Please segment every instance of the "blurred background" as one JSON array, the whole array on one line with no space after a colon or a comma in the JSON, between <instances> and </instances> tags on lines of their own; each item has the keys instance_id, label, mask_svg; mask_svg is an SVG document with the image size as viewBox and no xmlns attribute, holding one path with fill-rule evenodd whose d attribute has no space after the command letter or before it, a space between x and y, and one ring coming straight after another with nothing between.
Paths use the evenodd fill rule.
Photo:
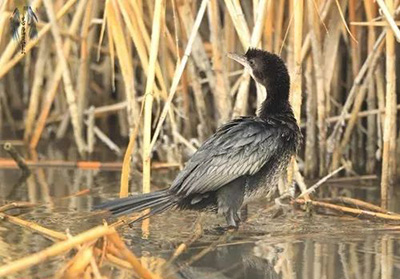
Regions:
<instances>
[{"instance_id":1,"label":"blurred background","mask_svg":"<svg viewBox=\"0 0 400 279\"><path fill-rule=\"evenodd\" d=\"M398 85L396 61L399 51L399 31L396 17L400 10L398 1L350 0L273 1L269 0L239 1L228 0L192 1L171 0L158 2L145 0L131 1L21 1L1 0L0 5L0 122L1 140L20 140L32 149L51 140L73 143L82 159L102 146L108 147L110 155L121 156L127 144L129 135L134 133L138 143L134 151L135 157L141 161L144 134L149 130L153 137L158 123L160 128L152 139L151 156L156 161L181 163L221 124L238 115L254 114L264 95L256 90L254 83L243 69L225 56L227 52L244 52L250 47L258 47L281 55L286 62L292 77L292 102L304 136L304 144L298 159L305 178L319 177L340 166L344 160L352 163L353 175L372 175L381 173L383 156L390 166L385 168L389 183L394 183L395 174L400 172L400 164L394 164L400 152L396 145L400 140L396 120ZM12 22L21 18L25 13L24 6L29 6L38 19L26 10L26 36L12 37ZM159 43L154 59L149 59L152 36L159 34ZM151 75L150 98L145 99L147 75ZM144 118L140 108L147 99L150 108ZM156 4L160 5L160 19L153 20ZM159 120L166 103L169 107L164 122ZM31 33L30 22L34 23L37 32ZM186 67L180 76L179 67L182 63ZM21 12L16 20L15 14L16 7ZM143 118L149 119L144 128ZM387 128L384 120L388 114Z\"/></svg>"},{"instance_id":2,"label":"blurred background","mask_svg":"<svg viewBox=\"0 0 400 279\"><path fill-rule=\"evenodd\" d=\"M239 115L254 115L265 96L242 67L226 57L227 52L245 53L249 47L257 47L280 55L287 64L291 77L291 101L303 134L303 145L297 157L299 169L293 178L297 181L313 182L343 166L342 171L317 193L319 198L354 197L387 207L392 199L391 210L398 211L397 197L400 168L399 98L400 10L399 0L156 0L32 0L0 0L0 144L11 143L30 165L37 165L29 179L8 168L14 166L5 150L0 150L0 201L28 201L37 206L21 216L53 229L80 232L102 222L90 214L93 204L116 196L125 151L131 164L131 192L138 192L142 183L150 185L150 169L152 190L167 187L178 170L205 139L222 124ZM398 228L344 217L327 218L318 216L314 220L291 215L290 220L261 218L248 222L247 231L186 269L179 278L396 278L399 257ZM183 239L190 237L195 216L191 213L172 213L169 218L157 217L152 221L150 238L140 238L140 224L122 230L128 245L143 256L167 257ZM48 240L7 223L0 228L0 262L4 263L48 246ZM51 276L63 260L59 258L38 268L25 271L24 276ZM210 245L217 237L207 234L198 247ZM200 248L193 248L178 263L196 256ZM121 279L132 274L113 270ZM265 203L255 204L254 210L264 210Z\"/></svg>"}]
</instances>

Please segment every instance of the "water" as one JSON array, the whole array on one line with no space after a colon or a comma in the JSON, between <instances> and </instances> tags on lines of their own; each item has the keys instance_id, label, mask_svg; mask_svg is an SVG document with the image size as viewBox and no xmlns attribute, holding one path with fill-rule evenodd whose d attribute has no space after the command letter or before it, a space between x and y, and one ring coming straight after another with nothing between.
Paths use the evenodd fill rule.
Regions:
<instances>
[{"instance_id":1,"label":"water","mask_svg":"<svg viewBox=\"0 0 400 279\"><path fill-rule=\"evenodd\" d=\"M309 217L299 210L273 219L265 210L265 202L261 201L250 207L249 220L238 231L227 236L217 229L219 224L224 225L224 220L217 216L207 214L203 224L204 232L203 236L192 244L190 248L174 261L164 273L165 278L244 278L248 279L277 278L289 279L300 278L307 279L334 278L357 279L400 278L400 252L399 231L393 230L394 225L342 216L313 215ZM0 170L0 201L29 201L39 205L32 208L10 212L24 219L36 222L46 227L62 232L68 230L73 235L102 223L103 216L94 215L91 211L92 206L102 201L116 197L119 185L119 172L93 171L48 168L35 170L27 181L18 186L19 170ZM193 234L193 225L198 215L192 212L171 212L150 219L150 236L144 237L140 224L135 224L132 228L124 227L119 230L129 248L137 255L142 257L154 268L168 260L179 244L190 239ZM41 235L5 221L0 221L0 265L30 254L40 251L54 243ZM9 278L51 278L65 263L64 255L50 259L44 263ZM360 187L357 191L343 185L335 188L336 193L365 198L371 198L377 195L377 187ZM132 274L126 270L104 266L101 273L110 278L131 278ZM175 174L164 171L158 171L154 173L153 183L160 187L165 187ZM136 173L133 177L132 191L136 190L141 180L140 175ZM324 186L321 192L328 196L329 186ZM81 191L85 194L75 197L67 197ZM209 250L204 256L198 257L205 249ZM210 245L215 245L216 249L210 249Z\"/></svg>"}]
</instances>

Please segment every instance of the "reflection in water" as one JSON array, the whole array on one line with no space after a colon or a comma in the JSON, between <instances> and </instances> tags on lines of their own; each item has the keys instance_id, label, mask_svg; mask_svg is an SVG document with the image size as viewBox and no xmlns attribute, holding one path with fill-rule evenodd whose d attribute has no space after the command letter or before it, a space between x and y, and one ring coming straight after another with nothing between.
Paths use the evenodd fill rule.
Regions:
<instances>
[{"instance_id":1,"label":"reflection in water","mask_svg":"<svg viewBox=\"0 0 400 279\"><path fill-rule=\"evenodd\" d=\"M398 233L387 229L387 225L369 221L362 221L352 218L315 215L310 218L305 217L301 211L288 216L272 219L263 215L248 222L226 242L222 243L189 265L186 264L221 237L212 229L219 224L223 224L223 220L213 215L206 218L205 225L206 233L170 266L162 272L164 278L200 279L207 278L246 278L250 279L273 278L292 279L296 278L309 279L333 279L338 278L353 279L383 279L400 278L400 245ZM91 211L92 205L116 196L118 189L119 173L63 169L39 169L33 171L31 176L17 188L13 187L19 178L19 172L14 170L0 170L0 204L11 201L29 201L39 205L28 211L13 211L25 219L32 220L44 226L60 231L70 230L72 234L83 231L101 223L104 216L93 215ZM196 214L189 212L173 212L156 217L150 219L150 235L148 239L142 239L141 224L135 224L132 229L128 227L120 228L126 242L136 254L146 258L152 268L156 269L169 259L177 246L191 237ZM52 242L40 235L4 221L0 221L0 265L50 246ZM60 256L14 277L51 277L59 268L64 259ZM131 272L104 266L102 270L103 274L111 278L132 278ZM174 177L165 172L154 175L153 184L163 187ZM347 192L361 196L373 196L376 189L372 187L367 187L353 191L347 188ZM141 180L139 176L134 176L132 180L132 190L137 189ZM249 209L254 212L265 206L262 202ZM74 194L81 192L87 194L79 196ZM56 154L52 154L53 158L58 158Z\"/></svg>"},{"instance_id":2,"label":"reflection in water","mask_svg":"<svg viewBox=\"0 0 400 279\"><path fill-rule=\"evenodd\" d=\"M340 237L315 240L308 238L273 244L270 239L257 241L253 244L234 245L220 248L210 253L203 259L184 270L182 278L253 278L312 279L354 278L361 279L398 278L399 271L398 253L395 257L394 248L398 245L394 241L394 236L382 236L372 235L366 236L364 240L353 241L349 239L343 243L344 234Z\"/></svg>"}]
</instances>

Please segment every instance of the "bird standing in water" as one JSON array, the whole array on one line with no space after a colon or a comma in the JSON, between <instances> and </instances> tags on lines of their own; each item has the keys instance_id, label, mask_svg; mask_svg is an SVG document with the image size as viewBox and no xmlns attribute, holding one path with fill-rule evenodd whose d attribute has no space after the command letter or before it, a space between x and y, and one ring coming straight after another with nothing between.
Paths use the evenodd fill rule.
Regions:
<instances>
[{"instance_id":1,"label":"bird standing in water","mask_svg":"<svg viewBox=\"0 0 400 279\"><path fill-rule=\"evenodd\" d=\"M137 195L110 201L99 205L97 209L108 209L113 214L119 216L143 210L150 209L150 213L144 217L160 213L172 208L184 210L213 210L225 216L228 227L237 228L240 221L239 212L242 206L255 198L262 197L272 197L277 191L279 178L285 171L292 156L296 154L300 142L301 134L289 102L290 79L286 66L280 57L274 54L257 49L249 49L245 55L227 54L230 58L240 63L248 70L255 81L266 88L267 96L259 109L257 116L246 116L235 119L227 123L218 129L216 133L206 140L194 154L173 182L170 188L151 193Z\"/></svg>"}]
</instances>

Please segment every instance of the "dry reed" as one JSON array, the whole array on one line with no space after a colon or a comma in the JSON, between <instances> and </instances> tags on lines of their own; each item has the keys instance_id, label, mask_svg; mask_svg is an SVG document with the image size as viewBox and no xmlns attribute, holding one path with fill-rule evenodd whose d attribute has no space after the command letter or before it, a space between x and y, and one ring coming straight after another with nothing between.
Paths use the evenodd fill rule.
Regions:
<instances>
[{"instance_id":1,"label":"dry reed","mask_svg":"<svg viewBox=\"0 0 400 279\"><path fill-rule=\"evenodd\" d=\"M387 207L392 186L396 180L399 132L396 124L397 120L399 81L396 77L396 56L399 46L395 39L400 39L398 24L400 9L398 0L364 0L362 4L354 0L300 0L276 1L196 0L190 4L185 1L136 1L108 0L103 3L70 0L66 2L45 0L31 2L40 19L38 37L27 41L24 55L19 51L20 44L9 37L7 23L14 8L10 0L0 7L0 118L1 140L13 138L22 139L34 150L48 137L47 127L54 127L58 137L72 139L84 159L86 151L95 151L102 142L116 153L121 154L116 139L130 140L124 156L120 193L120 197L128 195L131 165L143 167L143 192L150 192L151 162L155 158L169 166L178 166L222 123L233 117L245 114L254 114L265 93L251 81L249 74L227 60L224 53L231 51L244 53L249 47L258 47L279 53L287 63L292 77L291 101L298 121L304 127L305 147L299 154L299 173L295 167L294 178L304 185L301 171L306 178L329 175L329 170L336 170L345 162L351 161L353 167L346 173L373 174L379 172L382 160L381 192L383 209ZM102 168L96 161L85 165ZM3 165L10 165L8 161L0 159ZM44 182L43 193L49 193ZM29 166L36 164L31 160L27 160ZM84 123L88 126L86 138ZM131 162L143 162L142 166Z\"/></svg>"},{"instance_id":2,"label":"dry reed","mask_svg":"<svg viewBox=\"0 0 400 279\"><path fill-rule=\"evenodd\" d=\"M359 8L356 1L337 0L333 1L262 1L244 2L228 0L224 1L195 1L193 5L173 1L164 3L165 12L155 24L157 2L147 7L149 2L106 1L105 5L71 0L62 5L54 5L58 10L54 11L51 2L42 1L52 24L40 20L38 37L26 43L26 57L19 52L19 45L3 31L1 37L0 78L5 90L2 107L7 113L2 129L15 125L11 119L16 107L9 107L11 79L25 58L32 57L29 67L37 69L32 74L21 78L27 82L30 91L26 122L21 126L18 118L16 124L24 129L24 139L30 143L30 148L36 148L46 126L63 125L63 130L72 135L81 153L87 149L82 127L90 105L95 107L95 135L114 150L118 150L111 140L104 137L105 123L97 127L99 119L117 113L125 118L119 121L122 136L127 126L132 134L139 121L139 111L143 103L147 106L144 119L146 123L135 135L140 147L146 149L141 159L146 161L156 153L163 158L162 150L154 149L161 133L170 138L174 144L181 142L175 135L183 135L181 139L198 138L202 140L219 125L232 117L253 112L250 77L245 71L237 81L230 75L238 66L226 60L226 51L245 51L250 45L276 51L282 50L282 55L292 69L292 101L297 117L308 104L316 108L317 131L307 127L305 134L306 139L314 137L319 142L313 148L318 156L317 164L308 167L307 175L325 175L328 169L337 168L343 155L349 160L348 144L359 130L359 125L366 125L369 134L360 134L366 140L368 163L363 166L365 172L372 173L377 171L377 146L383 146L376 123L382 122L383 116L371 114L364 120L359 118L361 110L367 105L368 111L385 110L385 98L380 88L382 80L376 74L377 84L368 81L382 66L381 53L389 54L390 47L379 52L383 37L376 35L382 26L393 32L394 38L398 38L397 15L392 15L398 8L398 2L388 9L384 1L365 0ZM12 10L11 3L1 6L0 23L5 27ZM118 85L123 94L117 103L103 94ZM350 57L351 68L343 76L337 62ZM97 67L91 51L96 49L100 59L112 63ZM300 123L313 123L313 113L299 116ZM304 66L312 60L308 69L312 86L306 86ZM351 109L351 121L342 135L342 126ZM160 32L160 44L152 44L155 31ZM76 47L79 47L78 63L71 63ZM56 68L52 75L45 69L55 62ZM41 1L32 1L32 7L40 9ZM263 99L263 94L257 89L257 104ZM65 129L67 122L72 122L72 133ZM367 46L355 42L368 40ZM101 45L95 46L92 41L98 39ZM348 49L338 43L343 39ZM78 77L71 76L70 72L78 72ZM96 100L95 93L104 95ZM101 88L101 83L112 87ZM60 89L66 95L56 94ZM330 121L340 119L332 126ZM378 8L382 10L382 17L377 12ZM46 94L39 94L42 87ZM338 83L348 85L339 88ZM150 101L149 91L155 103ZM66 14L72 15L69 19L65 19ZM204 75L204 82L198 75ZM69 118L59 117L68 114Z\"/></svg>"},{"instance_id":3,"label":"dry reed","mask_svg":"<svg viewBox=\"0 0 400 279\"><path fill-rule=\"evenodd\" d=\"M397 110L395 108L397 103L396 90L396 62L395 47L394 32L388 28L386 36L386 110L386 114L383 133L382 175L381 186L381 206L386 209L389 205L390 186L394 185L394 179L395 175L394 171L396 164L395 153L396 155L396 138L397 134L396 129L396 114ZM394 8L394 2L391 0L387 0L386 5L388 6L389 16L386 12L384 16L391 18L391 14L393 14ZM381 0L381 4L383 4Z\"/></svg>"},{"instance_id":4,"label":"dry reed","mask_svg":"<svg viewBox=\"0 0 400 279\"><path fill-rule=\"evenodd\" d=\"M66 278L74 278L82 276L82 273L92 273L94 277L84 277L87 278L102 278L98 268L102 263L104 259L115 265L133 270L136 274L142 278L153 279L159 277L144 267L136 257L125 245L115 230L115 226L98 226L74 236L67 235L41 226L35 223L5 214L0 212L0 217L5 220L37 232L42 235L58 242L49 247L38 252L8 263L0 267L0 276L4 276L23 271L32 266L40 264L50 258L67 252L74 249L79 251L71 258L59 273L59 277ZM103 242L103 248L100 252L100 249L94 246L101 238ZM25 204L14 204L13 207L22 206L28 206Z\"/></svg>"}]
</instances>

